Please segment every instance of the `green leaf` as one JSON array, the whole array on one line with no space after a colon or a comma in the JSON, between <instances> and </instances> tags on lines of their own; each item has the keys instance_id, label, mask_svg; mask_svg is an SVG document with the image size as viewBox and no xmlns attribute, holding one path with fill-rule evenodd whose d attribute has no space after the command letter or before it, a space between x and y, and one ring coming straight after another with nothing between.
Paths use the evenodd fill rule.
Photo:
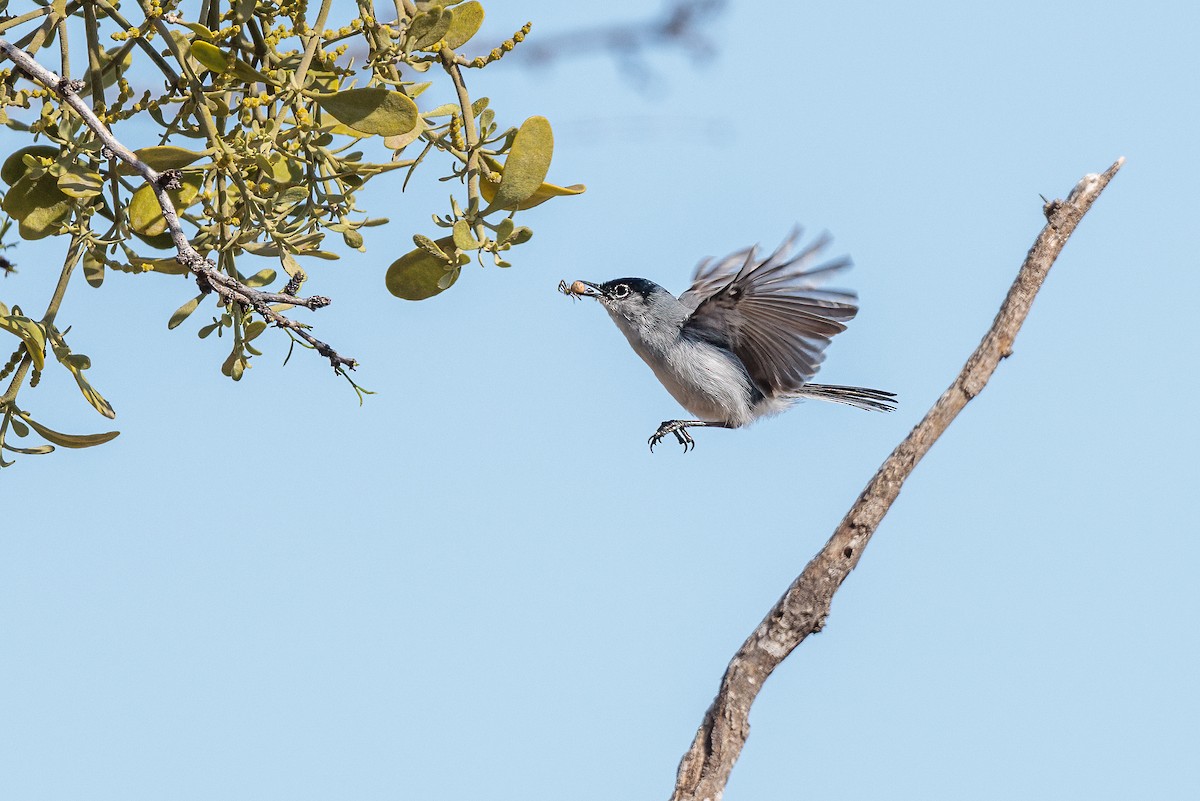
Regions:
<instances>
[{"instance_id":1,"label":"green leaf","mask_svg":"<svg viewBox=\"0 0 1200 801\"><path fill-rule=\"evenodd\" d=\"M294 185L289 187L275 197L275 203L278 208L290 208L308 200L310 193L310 186L306 183L301 185Z\"/></svg>"},{"instance_id":2,"label":"green leaf","mask_svg":"<svg viewBox=\"0 0 1200 801\"><path fill-rule=\"evenodd\" d=\"M214 39L213 32L205 26L199 23L181 21L180 23L189 29L203 40L211 43Z\"/></svg>"},{"instance_id":3,"label":"green leaf","mask_svg":"<svg viewBox=\"0 0 1200 801\"><path fill-rule=\"evenodd\" d=\"M12 452L27 455L42 455L50 453L54 451L54 446L50 445L44 445L25 448L14 446L8 443L4 443L3 448Z\"/></svg>"},{"instance_id":4,"label":"green leaf","mask_svg":"<svg viewBox=\"0 0 1200 801\"><path fill-rule=\"evenodd\" d=\"M51 340L55 355L61 364L71 372L86 400L102 415L111 419L115 417L115 412L107 401L94 389L83 375L83 371L91 367L90 358L83 354L73 354L60 335L56 338Z\"/></svg>"},{"instance_id":5,"label":"green leaf","mask_svg":"<svg viewBox=\"0 0 1200 801\"><path fill-rule=\"evenodd\" d=\"M261 335L267 329L267 323L262 320L253 320L245 326L243 337L243 342L249 342Z\"/></svg>"},{"instance_id":6,"label":"green leaf","mask_svg":"<svg viewBox=\"0 0 1200 801\"><path fill-rule=\"evenodd\" d=\"M177 258L156 258L152 259L140 257L133 257L130 264L139 271L143 273L151 271L168 275L186 275L192 271L179 262Z\"/></svg>"},{"instance_id":7,"label":"green leaf","mask_svg":"<svg viewBox=\"0 0 1200 801\"><path fill-rule=\"evenodd\" d=\"M412 301L422 300L435 296L451 286L458 277L459 269L450 267L444 259L439 259L422 247L417 247L394 262L388 269L386 275L386 285L389 292L399 298ZM444 237L434 243L439 250L454 252L454 237Z\"/></svg>"},{"instance_id":8,"label":"green leaf","mask_svg":"<svg viewBox=\"0 0 1200 801\"><path fill-rule=\"evenodd\" d=\"M175 250L174 242L169 233L165 233L154 236L147 236L134 232L139 239L151 247L158 250Z\"/></svg>"},{"instance_id":9,"label":"green leaf","mask_svg":"<svg viewBox=\"0 0 1200 801\"><path fill-rule=\"evenodd\" d=\"M564 187L548 183L543 183L530 197L519 205L523 211L539 205L555 197L578 195L586 191L586 185L578 184ZM502 209L507 210L514 207L501 207L493 202L497 192L498 184L488 181L486 177L482 177L480 184L481 194L490 205L490 209Z\"/></svg>"},{"instance_id":10,"label":"green leaf","mask_svg":"<svg viewBox=\"0 0 1200 801\"><path fill-rule=\"evenodd\" d=\"M412 129L409 133L384 137L384 146L395 151L399 151L419 138L421 134L427 127L422 117L418 116Z\"/></svg>"},{"instance_id":11,"label":"green leaf","mask_svg":"<svg viewBox=\"0 0 1200 801\"><path fill-rule=\"evenodd\" d=\"M182 168L190 165L207 154L169 145L162 145L137 149L134 153L139 159L157 171L163 171ZM130 164L122 162L118 166L118 173L122 175L131 175L138 173Z\"/></svg>"},{"instance_id":12,"label":"green leaf","mask_svg":"<svg viewBox=\"0 0 1200 801\"><path fill-rule=\"evenodd\" d=\"M234 0L233 7L235 18L239 23L244 23L250 19L255 13L256 9L256 0Z\"/></svg>"},{"instance_id":13,"label":"green leaf","mask_svg":"<svg viewBox=\"0 0 1200 801\"><path fill-rule=\"evenodd\" d=\"M412 50L418 50L428 48L444 38L452 23L452 14L449 10L433 7L415 17L410 24L408 31Z\"/></svg>"},{"instance_id":14,"label":"green leaf","mask_svg":"<svg viewBox=\"0 0 1200 801\"><path fill-rule=\"evenodd\" d=\"M93 197L101 193L103 185L102 178L98 173L81 169L77 165L73 165L57 179L57 185L59 190L66 195L75 198L84 198Z\"/></svg>"},{"instance_id":15,"label":"green leaf","mask_svg":"<svg viewBox=\"0 0 1200 801\"><path fill-rule=\"evenodd\" d=\"M103 283L105 272L105 265L103 261L96 258L90 250L83 255L83 268L85 280L93 287L99 288Z\"/></svg>"},{"instance_id":16,"label":"green leaf","mask_svg":"<svg viewBox=\"0 0 1200 801\"><path fill-rule=\"evenodd\" d=\"M444 36L447 45L453 49L459 48L473 37L479 30L484 20L484 10L481 4L474 0L452 8L452 21Z\"/></svg>"},{"instance_id":17,"label":"green leaf","mask_svg":"<svg viewBox=\"0 0 1200 801\"><path fill-rule=\"evenodd\" d=\"M501 243L505 242L513 232L514 228L514 221L510 218L504 218L496 227L496 240Z\"/></svg>"},{"instance_id":18,"label":"green leaf","mask_svg":"<svg viewBox=\"0 0 1200 801\"><path fill-rule=\"evenodd\" d=\"M426 112L422 113L421 117L434 118L442 116L449 116L459 111L459 105L455 103L447 103L436 107Z\"/></svg>"},{"instance_id":19,"label":"green leaf","mask_svg":"<svg viewBox=\"0 0 1200 801\"><path fill-rule=\"evenodd\" d=\"M40 158L48 158L58 156L59 148L55 146L43 145L33 145L18 149L8 156L0 167L0 179L10 186L14 185L25 175L29 168L24 161L24 155L29 155Z\"/></svg>"},{"instance_id":20,"label":"green leaf","mask_svg":"<svg viewBox=\"0 0 1200 801\"><path fill-rule=\"evenodd\" d=\"M249 83L260 82L271 86L275 85L271 78L254 68L250 65L240 60L235 59L232 68L232 74L237 77Z\"/></svg>"},{"instance_id":21,"label":"green leaf","mask_svg":"<svg viewBox=\"0 0 1200 801\"><path fill-rule=\"evenodd\" d=\"M276 183L289 186L306 182L306 178L303 163L289 159L277 152L265 160L266 164L259 163L265 173L264 177Z\"/></svg>"},{"instance_id":22,"label":"green leaf","mask_svg":"<svg viewBox=\"0 0 1200 801\"><path fill-rule=\"evenodd\" d=\"M193 313L205 295L201 294L187 302L177 309L172 315L168 323L168 329L173 329L182 323L189 316Z\"/></svg>"},{"instance_id":23,"label":"green leaf","mask_svg":"<svg viewBox=\"0 0 1200 801\"><path fill-rule=\"evenodd\" d=\"M240 354L237 348L235 347L223 364L221 368L222 373L236 381L240 381L245 370L248 365L246 358Z\"/></svg>"},{"instance_id":24,"label":"green leaf","mask_svg":"<svg viewBox=\"0 0 1200 801\"><path fill-rule=\"evenodd\" d=\"M207 41L197 40L191 43L191 55L203 66L216 73L224 73L231 67L233 59L220 49Z\"/></svg>"},{"instance_id":25,"label":"green leaf","mask_svg":"<svg viewBox=\"0 0 1200 801\"><path fill-rule=\"evenodd\" d=\"M130 228L142 237L154 238L167 233L167 224L152 186L145 184L134 192L127 209ZM167 192L176 206L176 211L180 212L192 203L199 194L202 176L194 174L184 176L181 188Z\"/></svg>"},{"instance_id":26,"label":"green leaf","mask_svg":"<svg viewBox=\"0 0 1200 801\"><path fill-rule=\"evenodd\" d=\"M81 392L89 403L101 414L110 419L115 418L115 412L107 400L96 390L90 384L79 369L73 369L71 364L65 364L72 373Z\"/></svg>"},{"instance_id":27,"label":"green leaf","mask_svg":"<svg viewBox=\"0 0 1200 801\"><path fill-rule=\"evenodd\" d=\"M402 93L377 87L344 90L335 94L321 95L316 98L319 105L328 113L351 129L362 133L387 137L407 134L416 126L418 115L416 104Z\"/></svg>"},{"instance_id":28,"label":"green leaf","mask_svg":"<svg viewBox=\"0 0 1200 801\"><path fill-rule=\"evenodd\" d=\"M44 173L34 181L27 175L18 180L5 195L0 207L12 217L19 221L19 233L22 238L28 240L40 239L58 232L58 224L69 215L73 201L60 190L54 175Z\"/></svg>"},{"instance_id":29,"label":"green leaf","mask_svg":"<svg viewBox=\"0 0 1200 801\"><path fill-rule=\"evenodd\" d=\"M497 208L520 207L522 203L532 197L546 179L553 153L553 135L548 119L535 115L526 120L517 132L503 169L502 178L490 205Z\"/></svg>"},{"instance_id":30,"label":"green leaf","mask_svg":"<svg viewBox=\"0 0 1200 801\"><path fill-rule=\"evenodd\" d=\"M465 220L457 220L453 227L453 241L456 247L462 251L466 251L478 249L482 243L475 238L471 230L469 223Z\"/></svg>"},{"instance_id":31,"label":"green leaf","mask_svg":"<svg viewBox=\"0 0 1200 801\"><path fill-rule=\"evenodd\" d=\"M441 244L450 238L444 238L436 242L425 236L420 234L414 234L412 238L415 244L433 257L448 263L451 257L441 248Z\"/></svg>"},{"instance_id":32,"label":"green leaf","mask_svg":"<svg viewBox=\"0 0 1200 801\"><path fill-rule=\"evenodd\" d=\"M24 342L27 351L31 357L34 368L40 371L44 368L45 360L45 333L39 324L28 318L21 315L13 314L0 319L0 328L16 335Z\"/></svg>"},{"instance_id":33,"label":"green leaf","mask_svg":"<svg viewBox=\"0 0 1200 801\"><path fill-rule=\"evenodd\" d=\"M246 286L254 288L261 287L271 283L275 281L277 275L276 271L270 268L266 268L243 280L243 282Z\"/></svg>"},{"instance_id":34,"label":"green leaf","mask_svg":"<svg viewBox=\"0 0 1200 801\"><path fill-rule=\"evenodd\" d=\"M71 353L65 355L60 361L71 370L85 370L90 369L91 365L90 358L84 354L79 354Z\"/></svg>"},{"instance_id":35,"label":"green leaf","mask_svg":"<svg viewBox=\"0 0 1200 801\"><path fill-rule=\"evenodd\" d=\"M29 417L27 413L21 413L24 420L41 436L49 442L65 448L84 448L102 444L112 440L120 434L117 430L103 433L84 435L77 435L63 434L38 423Z\"/></svg>"}]
</instances>

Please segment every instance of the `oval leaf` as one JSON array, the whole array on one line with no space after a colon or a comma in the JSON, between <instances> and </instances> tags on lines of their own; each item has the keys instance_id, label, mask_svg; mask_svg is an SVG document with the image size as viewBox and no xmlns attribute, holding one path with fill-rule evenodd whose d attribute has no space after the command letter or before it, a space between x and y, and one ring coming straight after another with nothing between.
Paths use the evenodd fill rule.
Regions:
<instances>
[{"instance_id":1,"label":"oval leaf","mask_svg":"<svg viewBox=\"0 0 1200 801\"><path fill-rule=\"evenodd\" d=\"M192 42L190 48L192 57L209 70L218 73L223 73L229 69L232 61L229 56L216 46L205 41L198 40Z\"/></svg>"},{"instance_id":2,"label":"oval leaf","mask_svg":"<svg viewBox=\"0 0 1200 801\"><path fill-rule=\"evenodd\" d=\"M143 237L154 238L167 233L167 224L153 189L148 183L134 192L127 209L130 226L133 231ZM192 203L199 193L202 178L198 175L186 175L183 180L183 184L178 190L170 190L169 194L175 204L177 211L181 211Z\"/></svg>"},{"instance_id":3,"label":"oval leaf","mask_svg":"<svg viewBox=\"0 0 1200 801\"><path fill-rule=\"evenodd\" d=\"M405 134L385 137L384 141L384 145L392 150L399 151L420 137L426 126L422 117L418 116L411 131Z\"/></svg>"},{"instance_id":4,"label":"oval leaf","mask_svg":"<svg viewBox=\"0 0 1200 801\"><path fill-rule=\"evenodd\" d=\"M54 451L54 445L44 445L25 448L14 446L6 442L3 444L3 448L9 451L25 455L42 455L50 453Z\"/></svg>"},{"instance_id":5,"label":"oval leaf","mask_svg":"<svg viewBox=\"0 0 1200 801\"><path fill-rule=\"evenodd\" d=\"M247 286L255 288L264 286L274 282L277 274L275 270L270 268L266 268L244 279L243 283Z\"/></svg>"},{"instance_id":6,"label":"oval leaf","mask_svg":"<svg viewBox=\"0 0 1200 801\"><path fill-rule=\"evenodd\" d=\"M26 415L23 415L25 421L41 436L49 442L65 448L84 448L102 444L112 440L119 435L119 431L113 431L87 435L77 435L63 434L36 422Z\"/></svg>"},{"instance_id":7,"label":"oval leaf","mask_svg":"<svg viewBox=\"0 0 1200 801\"><path fill-rule=\"evenodd\" d=\"M11 315L0 319L0 329L6 330L22 339L29 354L34 368L40 371L44 368L45 358L45 333L39 325L29 318L18 315Z\"/></svg>"},{"instance_id":8,"label":"oval leaf","mask_svg":"<svg viewBox=\"0 0 1200 801\"><path fill-rule=\"evenodd\" d=\"M415 103L402 93L377 87L354 89L317 97L317 102L327 112L349 128L362 133L387 137L408 134L417 125L418 111Z\"/></svg>"},{"instance_id":9,"label":"oval leaf","mask_svg":"<svg viewBox=\"0 0 1200 801\"><path fill-rule=\"evenodd\" d=\"M102 191L102 178L98 173L76 168L64 172L57 180L57 185L60 191L71 197L80 198L94 197Z\"/></svg>"},{"instance_id":10,"label":"oval leaf","mask_svg":"<svg viewBox=\"0 0 1200 801\"><path fill-rule=\"evenodd\" d=\"M96 257L90 249L83 255L83 268L85 279L89 285L97 288L101 286L104 280L105 268L104 262Z\"/></svg>"},{"instance_id":11,"label":"oval leaf","mask_svg":"<svg viewBox=\"0 0 1200 801\"><path fill-rule=\"evenodd\" d=\"M491 205L498 208L519 207L537 191L544 181L548 172L553 152L553 135L548 119L535 115L526 120L517 132L503 169L502 177Z\"/></svg>"},{"instance_id":12,"label":"oval leaf","mask_svg":"<svg viewBox=\"0 0 1200 801\"><path fill-rule=\"evenodd\" d=\"M564 187L548 183L542 183L533 195L520 204L520 209L529 209L541 204L555 197L577 195L586 191L586 185L578 184ZM495 208L512 208L499 206L494 201L499 184L489 181L486 177L482 177L480 184L481 193L485 200Z\"/></svg>"},{"instance_id":13,"label":"oval leaf","mask_svg":"<svg viewBox=\"0 0 1200 801\"><path fill-rule=\"evenodd\" d=\"M235 76L249 83L259 82L267 85L274 86L274 82L267 76L243 61L235 59L232 66L232 71Z\"/></svg>"},{"instance_id":14,"label":"oval leaf","mask_svg":"<svg viewBox=\"0 0 1200 801\"><path fill-rule=\"evenodd\" d=\"M28 154L40 158L47 158L56 156L60 152L58 147L46 145L33 145L18 149L8 156L0 167L0 179L10 186L14 184L24 176L28 169L23 157Z\"/></svg>"},{"instance_id":15,"label":"oval leaf","mask_svg":"<svg viewBox=\"0 0 1200 801\"><path fill-rule=\"evenodd\" d=\"M475 0L455 7L452 10L453 17L450 25L444 36L447 45L453 49L459 48L473 37L479 30L484 20L484 10L481 4Z\"/></svg>"},{"instance_id":16,"label":"oval leaf","mask_svg":"<svg viewBox=\"0 0 1200 801\"><path fill-rule=\"evenodd\" d=\"M386 276L386 285L389 292L402 299L413 301L423 300L439 294L453 284L459 271L423 248L419 247L399 258L388 268ZM438 248L447 252L454 252L453 237L445 237L436 241Z\"/></svg>"},{"instance_id":17,"label":"oval leaf","mask_svg":"<svg viewBox=\"0 0 1200 801\"><path fill-rule=\"evenodd\" d=\"M188 301L176 310L172 315L168 322L168 329L173 329L179 325L189 316L194 312L203 298L203 293Z\"/></svg>"},{"instance_id":18,"label":"oval leaf","mask_svg":"<svg viewBox=\"0 0 1200 801\"><path fill-rule=\"evenodd\" d=\"M442 40L451 26L453 13L449 10L433 6L412 20L408 30L411 43L411 49L416 50L428 48Z\"/></svg>"},{"instance_id":19,"label":"oval leaf","mask_svg":"<svg viewBox=\"0 0 1200 801\"><path fill-rule=\"evenodd\" d=\"M54 176L44 172L37 180L30 180L30 176L24 176L6 193L0 207L12 217L20 221L19 231L22 238L29 240L40 239L57 232L57 224L67 217L72 207L72 200L60 190Z\"/></svg>"},{"instance_id":20,"label":"oval leaf","mask_svg":"<svg viewBox=\"0 0 1200 801\"><path fill-rule=\"evenodd\" d=\"M478 249L482 243L476 239L470 227L469 223L465 220L457 220L453 227L453 241L460 251L466 251Z\"/></svg>"},{"instance_id":21,"label":"oval leaf","mask_svg":"<svg viewBox=\"0 0 1200 801\"><path fill-rule=\"evenodd\" d=\"M157 171L163 171L182 168L191 164L206 155L204 152L198 152L179 147L167 145L140 148L133 152L139 159ZM131 175L137 172L134 168L125 162L121 162L118 167L118 173L124 175Z\"/></svg>"}]
</instances>

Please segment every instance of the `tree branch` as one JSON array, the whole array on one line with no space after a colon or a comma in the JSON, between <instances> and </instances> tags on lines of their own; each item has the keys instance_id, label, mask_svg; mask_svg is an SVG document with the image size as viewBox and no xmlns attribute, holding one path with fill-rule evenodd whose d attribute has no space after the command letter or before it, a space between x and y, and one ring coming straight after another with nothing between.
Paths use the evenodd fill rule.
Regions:
<instances>
[{"instance_id":1,"label":"tree branch","mask_svg":"<svg viewBox=\"0 0 1200 801\"><path fill-rule=\"evenodd\" d=\"M194 249L183 230L175 207L168 190L178 185L178 173L169 171L160 173L141 160L119 141L78 94L82 84L48 70L22 49L0 37L0 51L30 77L53 92L84 121L110 152L136 170L152 187L177 251L177 260L195 274L202 290L217 292L223 303L252 309L270 323L293 332L329 360L334 369L340 372L345 368L353 369L358 365L355 360L338 354L332 347L309 334L307 325L285 316L272 308L272 304L300 306L313 310L329 305L331 299L320 296L304 298L288 294L261 292L220 271L215 264L202 256Z\"/></svg>"},{"instance_id":2,"label":"tree branch","mask_svg":"<svg viewBox=\"0 0 1200 801\"><path fill-rule=\"evenodd\" d=\"M1048 201L1043 208L1048 222L1032 246L995 320L957 378L907 437L898 445L860 495L822 550L814 557L737 652L726 670L719 690L679 768L672 801L720 801L732 769L749 734L748 711L768 676L807 636L823 629L835 592L858 563L862 553L911 472L966 404L982 390L1002 359L1012 354L1013 342L1049 270L1085 213L1125 161L1121 158L1102 174L1088 174L1075 186L1066 201Z\"/></svg>"}]
</instances>

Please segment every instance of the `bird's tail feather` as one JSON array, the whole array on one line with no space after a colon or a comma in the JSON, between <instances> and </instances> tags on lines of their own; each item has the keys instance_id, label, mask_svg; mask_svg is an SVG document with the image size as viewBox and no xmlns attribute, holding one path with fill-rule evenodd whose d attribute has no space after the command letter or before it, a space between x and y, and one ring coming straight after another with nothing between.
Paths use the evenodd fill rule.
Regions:
<instances>
[{"instance_id":1,"label":"bird's tail feather","mask_svg":"<svg viewBox=\"0 0 1200 801\"><path fill-rule=\"evenodd\" d=\"M897 407L896 394L885 391L867 388L835 385L810 384L788 393L788 397L816 399L846 404L865 410L892 411Z\"/></svg>"}]
</instances>

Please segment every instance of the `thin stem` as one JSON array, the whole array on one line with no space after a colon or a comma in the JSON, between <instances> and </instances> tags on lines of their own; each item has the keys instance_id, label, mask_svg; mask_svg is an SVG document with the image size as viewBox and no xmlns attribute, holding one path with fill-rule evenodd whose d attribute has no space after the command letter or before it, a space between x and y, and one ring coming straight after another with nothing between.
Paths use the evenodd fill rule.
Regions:
<instances>
[{"instance_id":1,"label":"thin stem","mask_svg":"<svg viewBox=\"0 0 1200 801\"><path fill-rule=\"evenodd\" d=\"M29 369L32 365L32 357L27 353L21 360L15 372L7 390L4 395L0 396L0 408L5 408L15 400L25 379Z\"/></svg>"},{"instance_id":2,"label":"thin stem","mask_svg":"<svg viewBox=\"0 0 1200 801\"><path fill-rule=\"evenodd\" d=\"M30 21L38 17L48 15L51 11L50 7L44 7L0 22L0 34L13 27L15 27Z\"/></svg>"},{"instance_id":3,"label":"thin stem","mask_svg":"<svg viewBox=\"0 0 1200 801\"><path fill-rule=\"evenodd\" d=\"M474 221L474 228L478 239L484 239L486 236L477 218L480 206L479 141L471 101L453 50L444 46L439 52L445 71L449 74L454 84L461 109L466 143L466 151L467 187L469 204L467 213Z\"/></svg>"},{"instance_id":4,"label":"thin stem","mask_svg":"<svg viewBox=\"0 0 1200 801\"><path fill-rule=\"evenodd\" d=\"M84 247L84 241L81 236L73 235L68 250L59 278L42 320L43 325L48 328L53 324L62 301L71 276L83 253Z\"/></svg>"},{"instance_id":5,"label":"thin stem","mask_svg":"<svg viewBox=\"0 0 1200 801\"><path fill-rule=\"evenodd\" d=\"M315 29L310 29L310 35L307 42L304 54L293 76L293 85L297 91L302 90L305 78L320 42L331 6L333 0L323 0L315 25Z\"/></svg>"},{"instance_id":6,"label":"thin stem","mask_svg":"<svg viewBox=\"0 0 1200 801\"><path fill-rule=\"evenodd\" d=\"M57 21L57 31L60 48L60 74L67 76L71 75L69 52L69 40L66 29L66 17L59 17Z\"/></svg>"},{"instance_id":7,"label":"thin stem","mask_svg":"<svg viewBox=\"0 0 1200 801\"><path fill-rule=\"evenodd\" d=\"M104 112L104 93L102 67L100 59L99 32L99 27L94 5L89 3L84 5L84 17L85 29L88 45L90 93L92 100L92 106L98 115Z\"/></svg>"}]
</instances>

